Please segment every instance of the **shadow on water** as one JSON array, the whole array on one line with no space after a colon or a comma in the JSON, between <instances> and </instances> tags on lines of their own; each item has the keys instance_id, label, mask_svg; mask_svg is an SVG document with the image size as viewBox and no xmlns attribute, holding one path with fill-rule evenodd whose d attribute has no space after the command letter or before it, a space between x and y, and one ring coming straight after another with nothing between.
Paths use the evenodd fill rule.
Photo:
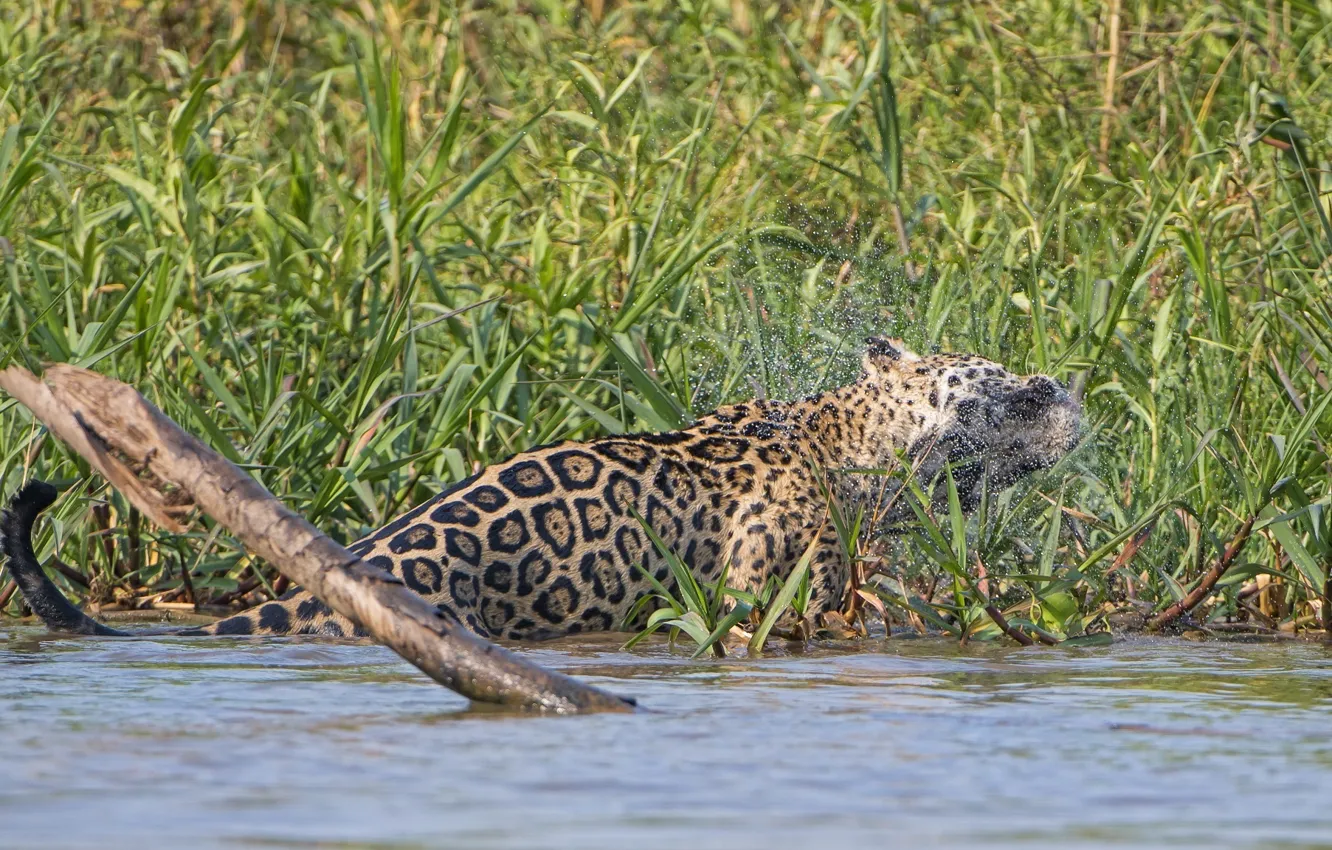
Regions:
<instances>
[{"instance_id":1,"label":"shadow on water","mask_svg":"<svg viewBox=\"0 0 1332 850\"><path fill-rule=\"evenodd\" d=\"M1024 649L895 638L851 646L827 646L755 659L691 661L660 643L624 654L615 638L588 639L522 648L535 661L640 699L651 710L636 715L537 719L468 706L378 646L302 639L56 639L27 628L0 629L0 735L5 753L0 783L0 846L557 847L931 846L1042 847L1332 847L1332 650L1316 644L1199 643L1140 639L1094 649Z\"/></svg>"}]
</instances>

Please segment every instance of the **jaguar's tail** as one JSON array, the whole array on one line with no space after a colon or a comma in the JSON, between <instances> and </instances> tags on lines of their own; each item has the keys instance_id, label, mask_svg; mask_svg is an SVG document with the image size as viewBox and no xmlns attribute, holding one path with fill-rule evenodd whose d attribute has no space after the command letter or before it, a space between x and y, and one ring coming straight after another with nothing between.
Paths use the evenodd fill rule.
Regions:
<instances>
[{"instance_id":1,"label":"jaguar's tail","mask_svg":"<svg viewBox=\"0 0 1332 850\"><path fill-rule=\"evenodd\" d=\"M365 632L304 591L295 590L280 599L205 626L144 629L126 632L101 624L72 604L48 578L39 563L32 544L32 529L38 515L55 501L59 491L45 481L33 480L18 491L0 517L0 552L6 557L9 570L28 605L51 631L69 634L113 636L179 635L184 636L222 635L279 635L302 634L337 636L363 636Z\"/></svg>"},{"instance_id":2,"label":"jaguar's tail","mask_svg":"<svg viewBox=\"0 0 1332 850\"><path fill-rule=\"evenodd\" d=\"M98 623L71 603L47 577L39 563L32 544L32 529L38 515L55 501L58 491L48 483L34 479L18 491L0 517L0 549L6 557L10 573L30 608L53 631L72 634L123 636L127 634Z\"/></svg>"}]
</instances>

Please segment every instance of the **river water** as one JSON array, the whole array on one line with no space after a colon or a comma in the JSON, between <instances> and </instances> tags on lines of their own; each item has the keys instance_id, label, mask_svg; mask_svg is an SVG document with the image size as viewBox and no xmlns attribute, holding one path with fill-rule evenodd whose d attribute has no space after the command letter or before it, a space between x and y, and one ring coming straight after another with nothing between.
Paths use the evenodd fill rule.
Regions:
<instances>
[{"instance_id":1,"label":"river water","mask_svg":"<svg viewBox=\"0 0 1332 850\"><path fill-rule=\"evenodd\" d=\"M1332 847L1332 648L1310 643L1230 643L1140 639L1087 649L959 647L941 640L892 638L851 649L829 647L755 660L691 661L660 644L625 654L614 640L585 640L522 650L533 660L638 699L648 710L631 716L527 717L472 709L379 646L294 639L55 639L34 628L0 626L0 847L120 847L799 848L808 847Z\"/></svg>"}]
</instances>

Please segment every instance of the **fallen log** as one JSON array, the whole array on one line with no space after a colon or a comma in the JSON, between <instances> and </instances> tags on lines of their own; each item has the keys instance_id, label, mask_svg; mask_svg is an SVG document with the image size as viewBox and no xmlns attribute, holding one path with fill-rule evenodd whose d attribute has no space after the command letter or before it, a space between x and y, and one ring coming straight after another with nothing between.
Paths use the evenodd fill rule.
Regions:
<instances>
[{"instance_id":1,"label":"fallen log","mask_svg":"<svg viewBox=\"0 0 1332 850\"><path fill-rule=\"evenodd\" d=\"M255 553L338 612L362 626L372 636L443 685L474 701L565 713L589 711L631 711L634 703L530 663L479 637L406 588L400 579L366 564L288 508L249 475L186 432L130 386L75 366L49 365L41 379L19 366L0 371L0 388L31 410L36 418L86 460L146 515L165 528L183 531L183 520L196 506L226 528Z\"/></svg>"}]
</instances>

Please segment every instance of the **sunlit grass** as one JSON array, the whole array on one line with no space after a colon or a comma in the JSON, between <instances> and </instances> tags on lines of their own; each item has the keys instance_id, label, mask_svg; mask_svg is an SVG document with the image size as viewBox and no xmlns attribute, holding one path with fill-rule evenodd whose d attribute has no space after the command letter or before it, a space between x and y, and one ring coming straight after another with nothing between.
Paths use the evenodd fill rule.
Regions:
<instances>
[{"instance_id":1,"label":"sunlit grass","mask_svg":"<svg viewBox=\"0 0 1332 850\"><path fill-rule=\"evenodd\" d=\"M104 4L9 4L0 27L0 362L74 361L130 382L317 523L349 540L479 467L552 439L677 426L718 403L759 395L787 398L850 378L869 332L903 336L914 348L969 351L1073 381L1088 406L1088 443L1066 464L968 518L923 512L916 536L844 543L867 575L859 598L893 622L977 639L997 635L987 602L1018 627L1060 638L1145 621L1183 598L1228 553L1224 575L1191 616L1215 628L1304 629L1328 623L1329 538L1328 367L1332 362L1326 109L1327 12L1309 3L1141 3L1127 10L1104 148L1101 141L1108 48L1099 6L1027 0L1013 4L799 4L638 2L612 5L600 21L575 4L502 0L484 5L374 4L196 4L183 14L157 2L135 11ZM154 530L9 402L0 407L0 474L6 492L33 474L74 486L39 545L89 573L94 599L239 604L281 589L228 536L205 524L187 536Z\"/></svg>"}]
</instances>

